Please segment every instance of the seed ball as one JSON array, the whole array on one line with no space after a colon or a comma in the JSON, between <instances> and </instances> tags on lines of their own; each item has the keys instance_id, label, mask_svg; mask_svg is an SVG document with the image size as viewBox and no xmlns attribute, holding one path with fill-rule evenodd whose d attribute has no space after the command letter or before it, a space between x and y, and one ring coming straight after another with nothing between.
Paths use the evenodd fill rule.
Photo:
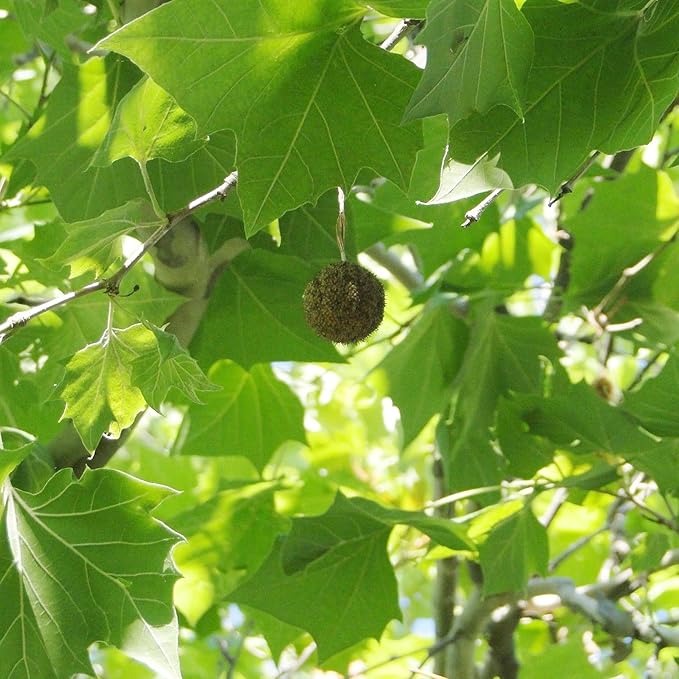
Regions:
<instances>
[{"instance_id":1,"label":"seed ball","mask_svg":"<svg viewBox=\"0 0 679 679\"><path fill-rule=\"evenodd\" d=\"M376 276L362 266L354 263L344 261L326 266L307 284L303 297L304 310L307 323L320 337L340 344L351 344L364 340L377 329L383 319L385 303L385 294L383 286Z\"/></svg>"}]
</instances>

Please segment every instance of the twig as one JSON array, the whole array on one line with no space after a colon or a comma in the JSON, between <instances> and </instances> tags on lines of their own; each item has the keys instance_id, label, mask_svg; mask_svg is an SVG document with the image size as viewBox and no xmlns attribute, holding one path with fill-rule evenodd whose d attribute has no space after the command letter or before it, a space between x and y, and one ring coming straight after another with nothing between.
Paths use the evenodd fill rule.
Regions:
<instances>
[{"instance_id":1,"label":"twig","mask_svg":"<svg viewBox=\"0 0 679 679\"><path fill-rule=\"evenodd\" d=\"M607 526L601 527L595 531L584 536L572 543L562 552L551 560L548 566L548 571L551 572L555 571L561 563L577 551L588 544L593 538L608 530Z\"/></svg>"},{"instance_id":2,"label":"twig","mask_svg":"<svg viewBox=\"0 0 679 679\"><path fill-rule=\"evenodd\" d=\"M178 212L167 216L167 223L158 228L140 247L138 252L128 258L117 271L108 278L93 282L75 291L69 292L28 310L16 313L0 324L0 345L8 339L12 334L32 320L45 313L84 296L101 291L113 296L118 294L121 281L140 259L179 222L203 206L217 199L224 199L237 184L238 175L235 171L226 177L222 184L209 192L195 199L187 206Z\"/></svg>"},{"instance_id":3,"label":"twig","mask_svg":"<svg viewBox=\"0 0 679 679\"><path fill-rule=\"evenodd\" d=\"M540 523L546 528L550 526L559 511L568 499L569 489L564 487L561 487L556 490L551 502L544 514L540 519Z\"/></svg>"},{"instance_id":4,"label":"twig","mask_svg":"<svg viewBox=\"0 0 679 679\"><path fill-rule=\"evenodd\" d=\"M654 353L637 373L632 381L625 391L630 392L640 383L652 367L655 365L662 355L666 353L666 349L657 349Z\"/></svg>"},{"instance_id":5,"label":"twig","mask_svg":"<svg viewBox=\"0 0 679 679\"><path fill-rule=\"evenodd\" d=\"M588 315L588 320L601 330L607 329L608 321L607 315L604 312L617 300L624 289L634 277L635 277L657 258L676 241L679 231L675 230L671 237L667 240L663 242L650 253L645 256L633 265L626 267L612 288L603 298L591 311Z\"/></svg>"},{"instance_id":6,"label":"twig","mask_svg":"<svg viewBox=\"0 0 679 679\"><path fill-rule=\"evenodd\" d=\"M423 24L423 20L411 19L403 19L395 28L392 32L380 45L382 49L389 51L393 49L400 41L404 37L416 28Z\"/></svg>"},{"instance_id":7,"label":"twig","mask_svg":"<svg viewBox=\"0 0 679 679\"><path fill-rule=\"evenodd\" d=\"M336 238L342 262L346 261L345 241L346 229L345 195L342 187L338 186L337 190L338 194L338 216L336 224Z\"/></svg>"},{"instance_id":8,"label":"twig","mask_svg":"<svg viewBox=\"0 0 679 679\"><path fill-rule=\"evenodd\" d=\"M567 194L572 193L575 182L585 174L594 163L600 154L600 151L593 151L572 177L562 184L558 191L556 196L550 200L548 204L550 207L556 203Z\"/></svg>"},{"instance_id":9,"label":"twig","mask_svg":"<svg viewBox=\"0 0 679 679\"><path fill-rule=\"evenodd\" d=\"M503 191L503 189L495 189L474 207L465 213L465 220L461 225L462 228L466 228L478 221L483 213L495 200Z\"/></svg>"},{"instance_id":10,"label":"twig","mask_svg":"<svg viewBox=\"0 0 679 679\"><path fill-rule=\"evenodd\" d=\"M557 241L562 249L560 256L558 269L553 281L552 288L543 313L544 319L549 322L555 322L559 317L563 303L563 295L567 290L570 283L570 270L572 254L574 243L572 235L567 231L560 229L557 233Z\"/></svg>"}]
</instances>

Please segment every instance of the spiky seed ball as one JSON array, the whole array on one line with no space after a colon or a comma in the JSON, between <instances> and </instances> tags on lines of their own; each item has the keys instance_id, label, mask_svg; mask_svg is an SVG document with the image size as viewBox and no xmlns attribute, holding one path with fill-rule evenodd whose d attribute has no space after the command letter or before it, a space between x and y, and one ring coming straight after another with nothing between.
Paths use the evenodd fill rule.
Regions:
<instances>
[{"instance_id":1,"label":"spiky seed ball","mask_svg":"<svg viewBox=\"0 0 679 679\"><path fill-rule=\"evenodd\" d=\"M382 285L375 275L360 265L344 261L326 266L306 286L303 297L303 303L307 323L320 337L337 343L350 344L364 340L379 326L383 318L385 303L385 293Z\"/></svg>"}]
</instances>

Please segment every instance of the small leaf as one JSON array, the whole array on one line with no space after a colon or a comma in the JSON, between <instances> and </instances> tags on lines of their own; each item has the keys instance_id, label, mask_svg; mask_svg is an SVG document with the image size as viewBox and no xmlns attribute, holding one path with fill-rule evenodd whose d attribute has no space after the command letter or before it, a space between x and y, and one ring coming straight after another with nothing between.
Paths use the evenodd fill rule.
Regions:
<instances>
[{"instance_id":1,"label":"small leaf","mask_svg":"<svg viewBox=\"0 0 679 679\"><path fill-rule=\"evenodd\" d=\"M65 408L61 418L71 418L87 450L93 452L103 433L117 439L123 430L132 424L137 414L143 410L145 401L139 389L132 384L129 363L138 354L139 342L145 339L139 329L144 327L139 325L123 330L113 328L103 335L99 342L87 346L75 354L67 364L65 376L60 388L60 396L65 403Z\"/></svg>"},{"instance_id":2,"label":"small leaf","mask_svg":"<svg viewBox=\"0 0 679 679\"><path fill-rule=\"evenodd\" d=\"M130 365L132 382L142 393L147 403L158 412L169 391L175 389L196 403L201 403L196 391L218 391L219 387L209 381L197 363L181 345L175 335L168 333L149 323L143 323L149 333L144 351L135 357Z\"/></svg>"},{"instance_id":3,"label":"small leaf","mask_svg":"<svg viewBox=\"0 0 679 679\"><path fill-rule=\"evenodd\" d=\"M46 261L54 265L70 264L72 279L90 270L97 276L103 274L113 262L116 256L121 236L131 233L138 229L157 228L162 222L153 212L147 201L138 199L119 207L107 211L95 218L65 225L67 237L59 247Z\"/></svg>"},{"instance_id":4,"label":"small leaf","mask_svg":"<svg viewBox=\"0 0 679 679\"><path fill-rule=\"evenodd\" d=\"M178 626L172 603L172 588L176 577L169 565L169 550L181 537L149 516L149 511L172 492L167 488L143 482L113 470L88 471L76 482L70 469L55 473L39 493L32 494L4 485L6 509L0 543L0 667L0 676L16 679L60 679L79 672L93 674L86 647L97 640L112 644L152 668L163 679L180 679L177 648Z\"/></svg>"},{"instance_id":5,"label":"small leaf","mask_svg":"<svg viewBox=\"0 0 679 679\"><path fill-rule=\"evenodd\" d=\"M501 169L497 167L499 155L491 159L485 154L469 166L450 159L445 159L441 169L440 185L435 195L423 204L428 205L434 205L454 202L481 193L498 189L512 189L513 187L510 177Z\"/></svg>"},{"instance_id":6,"label":"small leaf","mask_svg":"<svg viewBox=\"0 0 679 679\"><path fill-rule=\"evenodd\" d=\"M195 122L186 112L182 110L168 94L151 79L146 77L136 83L132 89L126 94L117 106L114 118L106 136L92 160L92 166L106 166L124 157L134 158L138 163L143 164L155 158L161 158L173 162L184 160L204 144L204 140L197 139L197 127Z\"/></svg>"},{"instance_id":7,"label":"small leaf","mask_svg":"<svg viewBox=\"0 0 679 679\"><path fill-rule=\"evenodd\" d=\"M483 583L484 594L488 595L506 592L520 592L525 588L528 578L534 574L546 574L549 555L547 536L545 528L535 517L527 505L523 510L514 514L495 526L479 549L480 560L484 578Z\"/></svg>"}]
</instances>

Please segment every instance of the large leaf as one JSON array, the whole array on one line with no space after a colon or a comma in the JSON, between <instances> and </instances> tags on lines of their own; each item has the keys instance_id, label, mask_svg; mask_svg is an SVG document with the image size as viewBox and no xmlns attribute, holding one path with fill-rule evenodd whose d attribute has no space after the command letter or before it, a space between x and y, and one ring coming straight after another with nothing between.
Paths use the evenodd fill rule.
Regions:
<instances>
[{"instance_id":1,"label":"large leaf","mask_svg":"<svg viewBox=\"0 0 679 679\"><path fill-rule=\"evenodd\" d=\"M191 405L185 417L179 439L181 453L212 456L225 455L241 455L250 459L256 468L261 470L278 447L287 440L305 441L303 422L303 407L289 387L278 380L268 365L255 365L249 373L231 361L224 360L216 363L209 372L209 379L222 390L204 397L205 405Z\"/></svg>"},{"instance_id":2,"label":"large leaf","mask_svg":"<svg viewBox=\"0 0 679 679\"><path fill-rule=\"evenodd\" d=\"M491 158L500 153L500 165L510 176L515 186L536 182L554 193L562 182L574 173L594 148L612 154L647 142L652 138L660 118L679 88L679 0L669 0L660 6L647 2L645 11L611 12L609 0L594 0L587 6L550 0L528 0L521 8L535 35L535 56L528 80L522 116L505 106L496 106L484 114L473 114L453 127L450 136L450 148L455 160L469 164L487 152Z\"/></svg>"},{"instance_id":3,"label":"large leaf","mask_svg":"<svg viewBox=\"0 0 679 679\"><path fill-rule=\"evenodd\" d=\"M206 315L191 345L192 353L205 369L220 358L230 358L248 369L254 363L281 360L318 361L337 361L340 357L331 344L318 338L306 325L302 308L302 296L305 285L315 273L307 263L299 258L280 255L261 250L244 253L234 260L227 271L223 274L212 292Z\"/></svg>"},{"instance_id":4,"label":"large leaf","mask_svg":"<svg viewBox=\"0 0 679 679\"><path fill-rule=\"evenodd\" d=\"M318 654L321 661L365 638L380 636L389 619L401 617L395 576L387 555L386 547L391 527L363 512L355 510L347 499L339 494L335 503L326 514L316 519L293 519L293 528L300 521L313 522L310 539L305 540L312 549L318 540L324 551L302 569L286 574L285 563L294 568L297 562L283 551L286 542L281 540L258 572L228 596L229 600L248 605L268 613L285 622L310 632L318 644Z\"/></svg>"},{"instance_id":5,"label":"large leaf","mask_svg":"<svg viewBox=\"0 0 679 679\"><path fill-rule=\"evenodd\" d=\"M520 592L525 588L528 578L535 574L546 575L549 552L546 529L535 517L528 504L524 509L514 514L495 526L479 549L480 561L483 574L483 591L487 595L505 592Z\"/></svg>"},{"instance_id":6,"label":"large leaf","mask_svg":"<svg viewBox=\"0 0 679 679\"><path fill-rule=\"evenodd\" d=\"M149 516L149 510L170 494L169 489L145 483L111 470L88 471L77 483L68 469L55 474L37 495L12 488L7 481L3 487L5 510L3 531L0 540L0 596L4 604L0 610L0 674L9 679L61 679L78 672L92 674L86 647L96 641L112 644L151 667L160 678L176 679L180 677L177 649L177 623L172 603L172 588L176 577L169 564L168 551L180 537Z\"/></svg>"},{"instance_id":7,"label":"large leaf","mask_svg":"<svg viewBox=\"0 0 679 679\"><path fill-rule=\"evenodd\" d=\"M484 114L495 105L503 104L511 108L519 116L523 116L526 83L533 56L533 34L529 24L518 9L514 0L489 0L473 3L462 0L436 0L431 2L427 11L427 24L419 40L427 46L427 66L406 112L406 118L423 117L446 112L451 126L474 112Z\"/></svg>"},{"instance_id":8,"label":"large leaf","mask_svg":"<svg viewBox=\"0 0 679 679\"><path fill-rule=\"evenodd\" d=\"M238 141L239 196L244 210L247 233L253 234L282 213L317 198L330 187L340 185L349 190L360 168L369 167L406 187L419 142L418 127L400 127L401 112L414 87L417 70L405 60L366 43L356 23L365 10L351 0L289 3L282 0L249 0L236 4L221 0L212 4L197 4L189 0L176 0L124 27L102 42L103 46L128 56L174 97L180 106L196 118L203 133L227 128L235 131Z\"/></svg>"},{"instance_id":9,"label":"large leaf","mask_svg":"<svg viewBox=\"0 0 679 679\"><path fill-rule=\"evenodd\" d=\"M452 382L460 368L467 344L468 332L466 325L455 317L444 302L440 302L422 315L403 341L390 351L378 367L384 370L388 381L387 392L400 409L405 445L411 442L432 416L441 411L450 395Z\"/></svg>"}]
</instances>

